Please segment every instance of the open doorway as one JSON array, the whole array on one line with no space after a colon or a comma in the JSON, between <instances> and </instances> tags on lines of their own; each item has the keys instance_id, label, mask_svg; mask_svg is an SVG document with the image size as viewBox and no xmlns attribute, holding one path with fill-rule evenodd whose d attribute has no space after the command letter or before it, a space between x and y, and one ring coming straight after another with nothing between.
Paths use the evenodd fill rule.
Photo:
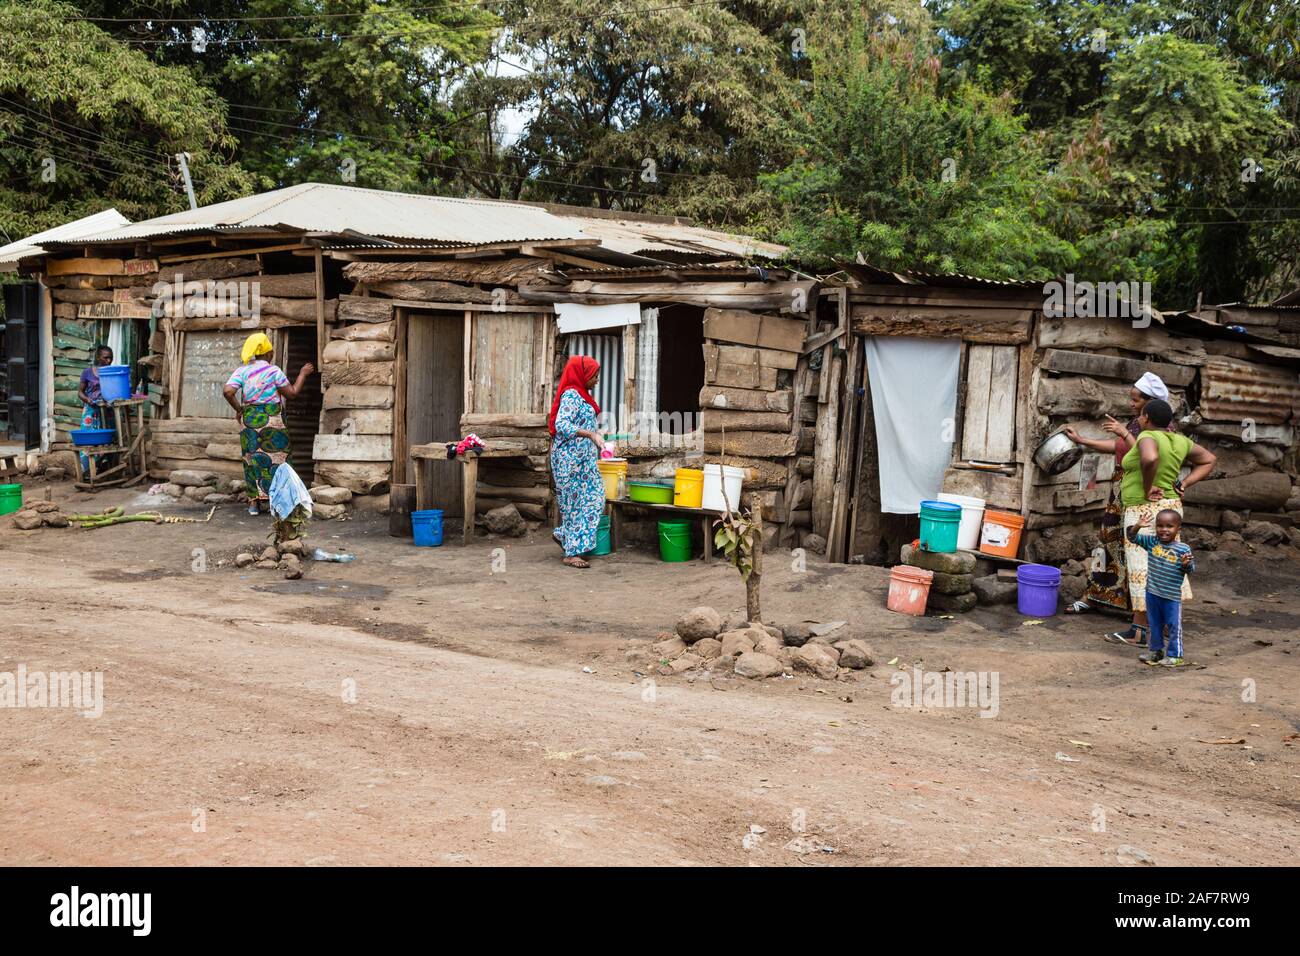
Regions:
<instances>
[{"instance_id":1,"label":"open doorway","mask_svg":"<svg viewBox=\"0 0 1300 956\"><path fill-rule=\"evenodd\" d=\"M412 312L406 321L405 404L406 445L455 440L460 436L460 420L464 398L464 321L461 314L448 312ZM453 462L431 467L433 481L431 507L443 510L446 516L463 517L463 466Z\"/></svg>"},{"instance_id":2,"label":"open doorway","mask_svg":"<svg viewBox=\"0 0 1300 956\"><path fill-rule=\"evenodd\" d=\"M313 446L320 422L322 399L319 371L307 379L299 396L285 402L283 414L284 423L290 439L290 451L289 460L301 479L310 487L314 479ZM291 380L295 378L298 370L304 363L317 361L317 330L314 325L291 326L283 330L280 366Z\"/></svg>"}]
</instances>

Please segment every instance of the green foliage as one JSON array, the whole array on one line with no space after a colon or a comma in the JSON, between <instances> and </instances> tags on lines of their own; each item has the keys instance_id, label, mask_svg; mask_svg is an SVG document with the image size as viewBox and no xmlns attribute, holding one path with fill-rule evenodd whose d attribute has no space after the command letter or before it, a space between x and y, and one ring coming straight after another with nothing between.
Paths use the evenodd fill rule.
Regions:
<instances>
[{"instance_id":1,"label":"green foliage","mask_svg":"<svg viewBox=\"0 0 1300 956\"><path fill-rule=\"evenodd\" d=\"M779 233L799 259L821 263L860 254L869 262L886 267L965 272L991 277L1048 277L1072 264L1076 252L1041 222L1042 207L1051 197L1046 158L1029 138L1010 101L965 82L944 89L939 61L929 48L929 33L884 27L871 33L851 28L818 31L812 44L813 86L807 98L790 109L792 138L798 159L763 182L779 200L789 225Z\"/></svg>"},{"instance_id":2,"label":"green foliage","mask_svg":"<svg viewBox=\"0 0 1300 956\"><path fill-rule=\"evenodd\" d=\"M0 164L9 172L0 183L0 226L12 239L114 206L130 219L145 218L188 207L173 154L188 151L199 202L211 202L250 192L253 179L229 157L237 143L224 124L224 105L216 94L200 85L184 69L163 67L89 23L75 20L76 8L56 0L0 1Z\"/></svg>"}]
</instances>

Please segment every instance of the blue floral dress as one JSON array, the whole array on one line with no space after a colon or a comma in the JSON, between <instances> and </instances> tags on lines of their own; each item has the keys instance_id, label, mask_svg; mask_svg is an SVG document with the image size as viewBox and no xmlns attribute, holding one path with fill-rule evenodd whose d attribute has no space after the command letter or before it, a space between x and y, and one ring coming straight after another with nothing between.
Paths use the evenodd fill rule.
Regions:
<instances>
[{"instance_id":1,"label":"blue floral dress","mask_svg":"<svg viewBox=\"0 0 1300 956\"><path fill-rule=\"evenodd\" d=\"M553 440L550 461L557 494L561 523L552 534L564 548L566 557L580 556L595 549L599 521L605 505L604 488L597 466L599 450L587 439L576 434L580 430L595 431L597 423L594 410L574 389L568 389L562 395L555 422L556 434Z\"/></svg>"}]
</instances>

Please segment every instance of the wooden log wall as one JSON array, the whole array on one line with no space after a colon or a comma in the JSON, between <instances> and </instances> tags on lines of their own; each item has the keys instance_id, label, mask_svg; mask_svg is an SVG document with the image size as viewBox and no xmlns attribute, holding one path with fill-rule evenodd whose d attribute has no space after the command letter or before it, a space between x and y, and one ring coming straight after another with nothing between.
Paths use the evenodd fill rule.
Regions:
<instances>
[{"instance_id":1,"label":"wooden log wall","mask_svg":"<svg viewBox=\"0 0 1300 956\"><path fill-rule=\"evenodd\" d=\"M72 448L70 430L81 426L82 404L77 395L81 373L92 363L94 346L107 342L110 320L117 318L147 319L150 312L132 299L134 288L157 280L158 264L155 259L104 258L50 259L41 280L50 288L53 303L52 348L54 396L53 416L55 427L52 450ZM133 383L142 373L148 379L150 396L161 402L164 365L162 358L151 354L132 373ZM158 409L155 404L145 412L151 416ZM150 348L162 341L151 336Z\"/></svg>"},{"instance_id":2,"label":"wooden log wall","mask_svg":"<svg viewBox=\"0 0 1300 956\"><path fill-rule=\"evenodd\" d=\"M391 301L344 295L338 301L337 322L322 350L321 382L323 393L321 424L312 449L317 483L347 488L357 495L384 494L393 478L392 463L397 450L394 424L398 394L397 316Z\"/></svg>"}]
</instances>

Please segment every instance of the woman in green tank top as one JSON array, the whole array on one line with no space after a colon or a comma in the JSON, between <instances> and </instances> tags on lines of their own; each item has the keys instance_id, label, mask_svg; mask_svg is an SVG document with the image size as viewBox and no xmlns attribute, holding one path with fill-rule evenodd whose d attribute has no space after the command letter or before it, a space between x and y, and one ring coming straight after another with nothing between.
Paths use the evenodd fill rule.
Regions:
<instances>
[{"instance_id":1,"label":"woman in green tank top","mask_svg":"<svg viewBox=\"0 0 1300 956\"><path fill-rule=\"evenodd\" d=\"M1124 457L1120 496L1124 509L1123 526L1125 530L1145 517L1152 521L1159 511L1167 509L1183 514L1182 497L1186 490L1210 474L1216 462L1216 456L1184 435L1166 430L1174 417L1170 405L1163 400L1152 400L1145 405L1138 421L1141 430L1133 446ZM1133 627L1128 634L1110 636L1122 642L1142 646L1147 642L1146 588L1147 580L1147 552L1129 542L1125 549L1131 605L1134 611ZM1192 466L1190 473L1180 481L1179 474L1185 462ZM1190 587L1185 577L1183 583L1183 601L1191 597Z\"/></svg>"}]
</instances>

